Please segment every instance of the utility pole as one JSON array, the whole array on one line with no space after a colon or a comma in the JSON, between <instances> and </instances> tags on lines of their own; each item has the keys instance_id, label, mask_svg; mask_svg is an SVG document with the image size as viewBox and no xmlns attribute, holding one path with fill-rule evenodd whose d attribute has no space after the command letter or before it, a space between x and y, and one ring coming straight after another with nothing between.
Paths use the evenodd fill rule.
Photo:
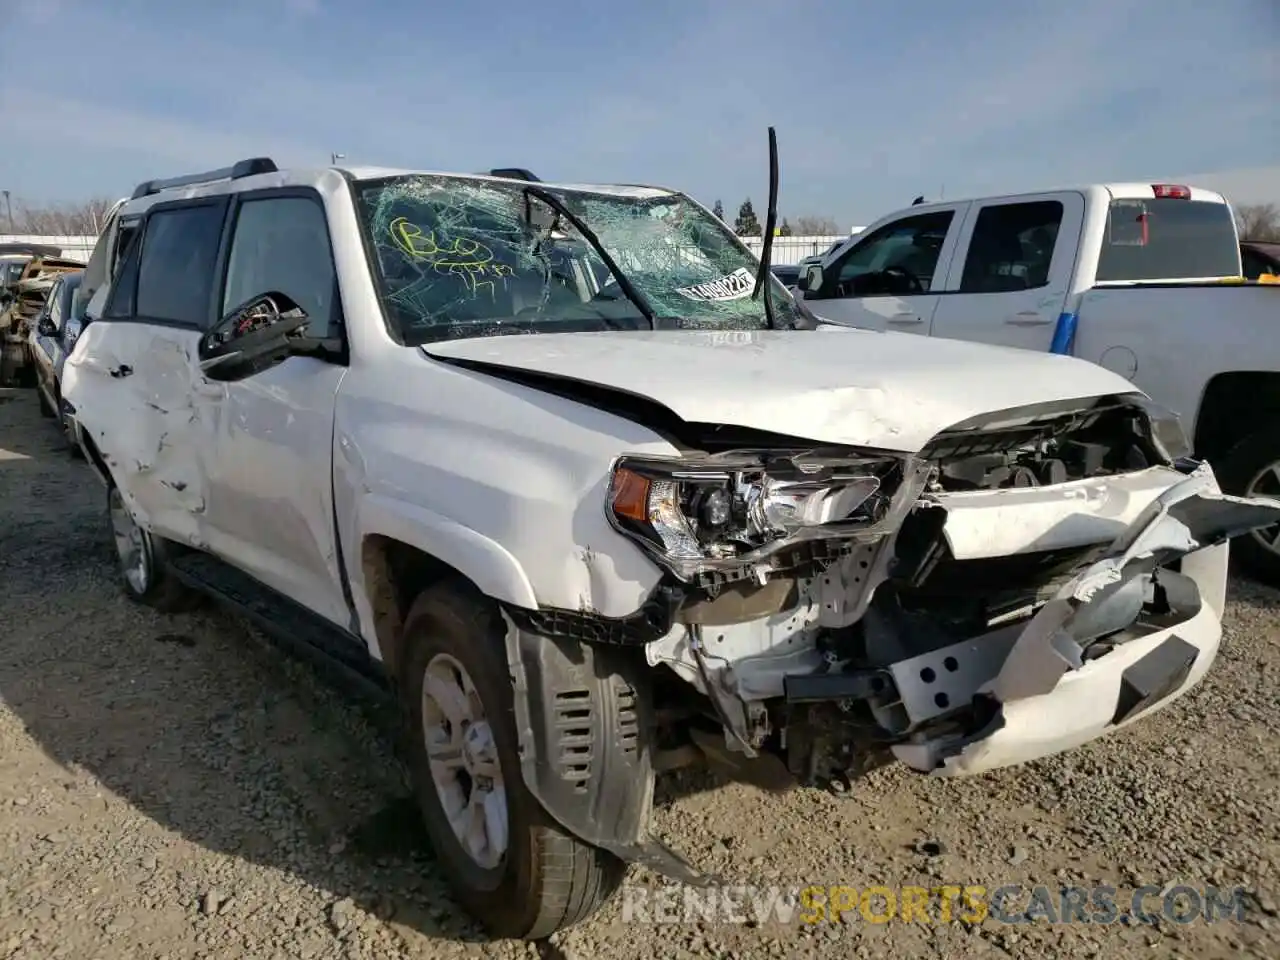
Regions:
<instances>
[{"instance_id":1,"label":"utility pole","mask_svg":"<svg viewBox=\"0 0 1280 960\"><path fill-rule=\"evenodd\" d=\"M11 204L10 191L6 189L0 192L4 197L10 234L15 234L15 228Z\"/></svg>"},{"instance_id":2,"label":"utility pole","mask_svg":"<svg viewBox=\"0 0 1280 960\"><path fill-rule=\"evenodd\" d=\"M336 152L332 152L331 155L331 164L336 166L339 160L345 159L345 154Z\"/></svg>"}]
</instances>

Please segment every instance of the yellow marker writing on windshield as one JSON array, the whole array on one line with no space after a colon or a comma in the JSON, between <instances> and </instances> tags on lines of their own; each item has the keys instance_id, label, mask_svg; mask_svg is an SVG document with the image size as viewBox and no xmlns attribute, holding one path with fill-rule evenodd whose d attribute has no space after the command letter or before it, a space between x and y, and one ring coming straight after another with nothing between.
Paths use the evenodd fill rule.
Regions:
<instances>
[{"instance_id":1,"label":"yellow marker writing on windshield","mask_svg":"<svg viewBox=\"0 0 1280 960\"><path fill-rule=\"evenodd\" d=\"M442 245L438 242L434 231L427 232L404 217L398 217L391 222L388 229L394 243L408 258L428 263L436 272L463 277L473 294L486 287L491 296L494 292L494 279L513 275L513 269L507 265L495 262L492 250L481 242L465 237L457 237Z\"/></svg>"}]
</instances>

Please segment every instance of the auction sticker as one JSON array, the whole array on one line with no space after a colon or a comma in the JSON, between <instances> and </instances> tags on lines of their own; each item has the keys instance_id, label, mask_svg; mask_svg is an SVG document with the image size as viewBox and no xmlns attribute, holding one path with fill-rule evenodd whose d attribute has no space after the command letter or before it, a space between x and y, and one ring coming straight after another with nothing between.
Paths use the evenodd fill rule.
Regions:
<instances>
[{"instance_id":1,"label":"auction sticker","mask_svg":"<svg viewBox=\"0 0 1280 960\"><path fill-rule=\"evenodd\" d=\"M755 277L746 267L740 268L721 278L682 288L677 289L678 293L691 300L706 302L728 301L740 299L750 295L754 287Z\"/></svg>"}]
</instances>

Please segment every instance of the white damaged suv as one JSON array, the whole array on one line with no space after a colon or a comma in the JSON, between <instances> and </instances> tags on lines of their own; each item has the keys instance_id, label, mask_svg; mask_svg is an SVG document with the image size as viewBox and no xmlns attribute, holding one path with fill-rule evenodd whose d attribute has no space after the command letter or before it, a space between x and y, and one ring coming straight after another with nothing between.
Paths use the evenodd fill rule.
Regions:
<instances>
[{"instance_id":1,"label":"white damaged suv","mask_svg":"<svg viewBox=\"0 0 1280 960\"><path fill-rule=\"evenodd\" d=\"M584 918L616 890L628 861L689 881L706 879L648 833L655 772L707 760L752 783L836 785L894 758L927 774L972 774L1068 750L1150 714L1201 681L1218 652L1230 537L1280 520L1280 503L1222 496L1209 466L1189 463L1180 426L1119 376L1078 359L903 335L821 327L771 278L771 306L751 296L759 262L708 210L676 191L628 186L558 186L521 178L366 169L283 170L263 158L205 174L141 185L103 234L83 282L93 293L87 325L65 367L64 394L80 444L105 483L124 591L137 601L173 611L210 594L250 615L274 635L398 696L403 706L406 757L431 838L462 903L498 934L535 939Z\"/></svg>"}]
</instances>

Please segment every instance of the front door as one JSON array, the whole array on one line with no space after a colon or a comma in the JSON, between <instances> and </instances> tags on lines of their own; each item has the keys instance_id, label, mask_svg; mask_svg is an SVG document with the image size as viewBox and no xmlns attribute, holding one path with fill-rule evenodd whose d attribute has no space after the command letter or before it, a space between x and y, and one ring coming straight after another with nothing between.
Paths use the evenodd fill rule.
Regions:
<instances>
[{"instance_id":1,"label":"front door","mask_svg":"<svg viewBox=\"0 0 1280 960\"><path fill-rule=\"evenodd\" d=\"M943 282L959 231L959 224L965 204L929 207L928 211L905 215L854 238L824 262L822 288L804 293L804 300L817 316L832 323L874 330L889 330L927 334L938 299L935 288Z\"/></svg>"},{"instance_id":2,"label":"front door","mask_svg":"<svg viewBox=\"0 0 1280 960\"><path fill-rule=\"evenodd\" d=\"M338 625L349 626L350 614L342 592L332 498L333 429L337 390L347 367L328 360L295 356L267 369L239 379L220 381L214 369L202 388L217 399L203 460L206 495L205 526L211 551ZM231 214L231 235L224 282L217 298L220 317L263 294L283 294L298 304L309 316L308 335L342 342L342 313L324 206L314 191L274 190L237 195Z\"/></svg>"},{"instance_id":3,"label":"front door","mask_svg":"<svg viewBox=\"0 0 1280 960\"><path fill-rule=\"evenodd\" d=\"M932 336L1044 351L1050 350L1058 319L1068 302L1083 223L1084 197L1078 192L1067 192L973 204L961 235L958 255L933 318Z\"/></svg>"}]
</instances>

